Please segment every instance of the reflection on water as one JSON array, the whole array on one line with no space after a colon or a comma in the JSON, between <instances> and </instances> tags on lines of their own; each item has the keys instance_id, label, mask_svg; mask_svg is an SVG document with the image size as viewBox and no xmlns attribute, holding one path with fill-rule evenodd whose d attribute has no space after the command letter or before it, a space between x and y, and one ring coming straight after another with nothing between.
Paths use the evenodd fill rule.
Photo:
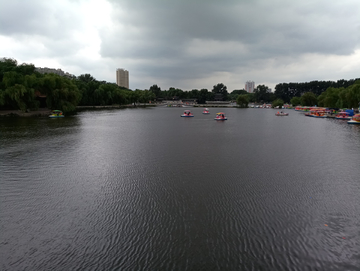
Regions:
<instances>
[{"instance_id":1,"label":"reflection on water","mask_svg":"<svg viewBox=\"0 0 360 271\"><path fill-rule=\"evenodd\" d=\"M191 108L195 118L181 118L182 108L162 108L92 111L87 111L61 119L33 118L26 119L4 118L0 120L0 162L1 240L0 267L4 270L263 270L356 270L360 264L359 211L359 190L360 128L338 120L305 118L300 112L289 111L289 117L276 117L272 109L222 109L228 118L226 122L213 121L216 110L210 108L211 115L202 115L202 108Z\"/></svg>"}]
</instances>

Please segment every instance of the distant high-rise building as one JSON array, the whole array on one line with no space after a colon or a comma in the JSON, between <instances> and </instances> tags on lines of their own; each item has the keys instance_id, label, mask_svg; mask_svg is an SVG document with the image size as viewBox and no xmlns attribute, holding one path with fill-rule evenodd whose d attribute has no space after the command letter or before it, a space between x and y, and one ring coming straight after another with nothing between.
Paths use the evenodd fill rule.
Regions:
<instances>
[{"instance_id":1,"label":"distant high-rise building","mask_svg":"<svg viewBox=\"0 0 360 271\"><path fill-rule=\"evenodd\" d=\"M129 72L127 70L123 69L117 69L116 72L116 84L121 87L124 87L129 89Z\"/></svg>"},{"instance_id":2,"label":"distant high-rise building","mask_svg":"<svg viewBox=\"0 0 360 271\"><path fill-rule=\"evenodd\" d=\"M249 93L253 93L255 88L255 82L253 81L247 81L245 85L245 90Z\"/></svg>"}]
</instances>

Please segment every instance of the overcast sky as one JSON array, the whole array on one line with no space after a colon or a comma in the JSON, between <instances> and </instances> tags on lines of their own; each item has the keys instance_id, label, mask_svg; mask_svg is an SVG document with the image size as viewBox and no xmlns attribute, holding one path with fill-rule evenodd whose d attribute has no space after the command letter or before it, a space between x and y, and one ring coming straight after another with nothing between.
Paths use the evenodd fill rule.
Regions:
<instances>
[{"instance_id":1,"label":"overcast sky","mask_svg":"<svg viewBox=\"0 0 360 271\"><path fill-rule=\"evenodd\" d=\"M287 82L307 82L315 80L331 80L360 78L360 0L354 0L183 0L4 0L0 0L0 57L14 58L20 63L31 63L38 67L59 68L76 76L87 73L99 80L114 82L117 67L129 70L130 89L147 89L155 83L163 90L173 87L185 90L206 88L210 90L218 83L226 84L229 92L235 89L243 89L246 81L254 81L256 85L263 84L269 86L274 91L275 84Z\"/></svg>"}]
</instances>

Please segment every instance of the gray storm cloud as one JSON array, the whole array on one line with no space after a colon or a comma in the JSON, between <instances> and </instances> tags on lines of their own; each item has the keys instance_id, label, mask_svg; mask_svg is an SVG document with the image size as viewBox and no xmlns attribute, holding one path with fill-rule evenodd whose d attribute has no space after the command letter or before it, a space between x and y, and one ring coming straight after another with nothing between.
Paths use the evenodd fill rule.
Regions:
<instances>
[{"instance_id":1,"label":"gray storm cloud","mask_svg":"<svg viewBox=\"0 0 360 271\"><path fill-rule=\"evenodd\" d=\"M360 63L355 60L360 48L360 2L347 0L340 2L317 0L313 1L307 0L297 2L284 0L268 1L222 1L208 0L196 1L126 0L121 1L110 0L110 12L105 16L92 11L90 18L100 22L92 27L97 30L88 34L97 36L98 52L78 53L95 44L84 37L89 23L82 18L91 12L89 2L80 1L10 1L0 0L0 36L17 43L17 55L10 56L34 62L39 58L56 59L64 68L69 67L81 73L93 73L100 80L114 81L114 70L119 67L130 69L131 88L146 88L155 83L166 88L172 86L184 89L210 87L217 83L221 82L233 89L242 88L246 80L251 79L259 83L273 85L288 81L333 80L358 77ZM105 20L111 21L106 26L100 23ZM326 63L326 67L320 63Z\"/></svg>"}]
</instances>

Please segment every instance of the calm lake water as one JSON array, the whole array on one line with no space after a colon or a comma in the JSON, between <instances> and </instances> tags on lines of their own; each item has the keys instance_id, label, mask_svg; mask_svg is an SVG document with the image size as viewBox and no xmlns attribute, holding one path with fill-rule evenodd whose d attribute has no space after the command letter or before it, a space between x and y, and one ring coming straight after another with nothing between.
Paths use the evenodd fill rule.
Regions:
<instances>
[{"instance_id":1,"label":"calm lake water","mask_svg":"<svg viewBox=\"0 0 360 271\"><path fill-rule=\"evenodd\" d=\"M260 109L210 108L211 115L201 115L202 108L191 108L195 118L180 118L183 108L158 108L86 111L61 119L35 118L0 118L0 270L334 270L360 270L360 126L352 126L341 120L310 118L289 109L289 117L276 117L273 109ZM215 112L224 111L229 119L224 122L215 122Z\"/></svg>"}]
</instances>

